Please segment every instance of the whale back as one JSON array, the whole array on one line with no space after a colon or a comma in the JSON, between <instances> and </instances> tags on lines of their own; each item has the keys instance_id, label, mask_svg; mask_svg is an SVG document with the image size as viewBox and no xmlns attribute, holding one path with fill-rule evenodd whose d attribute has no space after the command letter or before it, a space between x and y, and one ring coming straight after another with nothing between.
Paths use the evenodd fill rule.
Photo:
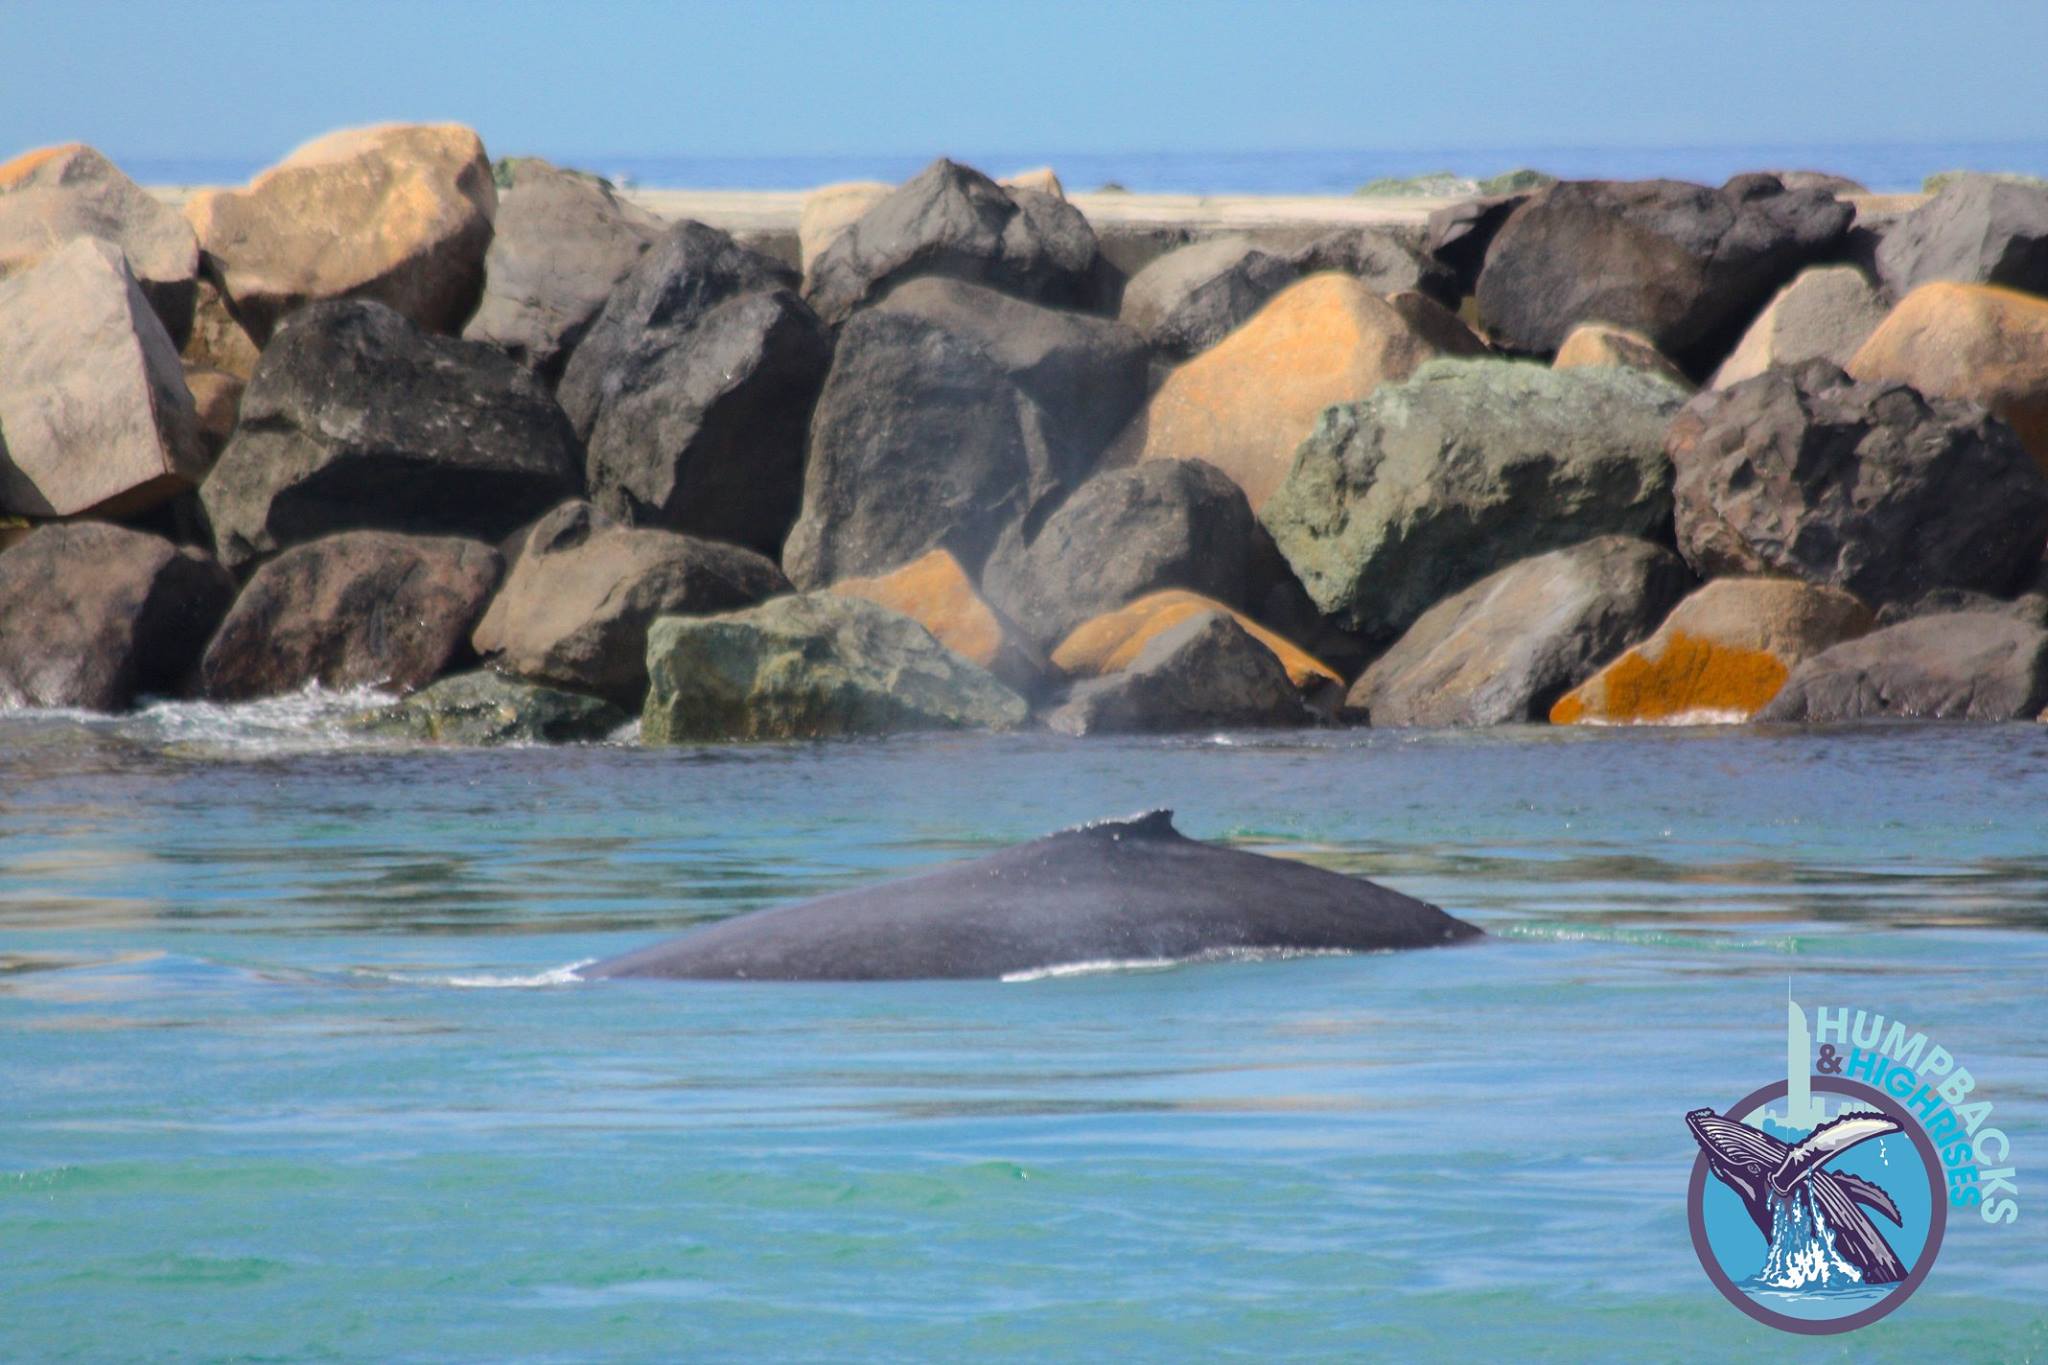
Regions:
<instances>
[{"instance_id":1,"label":"whale back","mask_svg":"<svg viewBox=\"0 0 2048 1365\"><path fill-rule=\"evenodd\" d=\"M1170 811L1155 811L1134 818L1082 826L922 875L742 915L586 969L585 976L771 980L859 980L998 977L1069 964L1177 960L1230 952L1359 951L1444 945L1479 935L1478 930L1413 897L1297 862L1222 848L1186 838L1173 827Z\"/></svg>"}]
</instances>

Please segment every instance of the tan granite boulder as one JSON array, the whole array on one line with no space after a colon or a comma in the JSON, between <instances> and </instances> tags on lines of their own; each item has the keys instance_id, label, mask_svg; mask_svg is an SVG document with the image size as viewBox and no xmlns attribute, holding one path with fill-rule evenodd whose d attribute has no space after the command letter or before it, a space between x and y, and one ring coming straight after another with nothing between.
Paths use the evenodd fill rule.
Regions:
<instances>
[{"instance_id":1,"label":"tan granite boulder","mask_svg":"<svg viewBox=\"0 0 2048 1365\"><path fill-rule=\"evenodd\" d=\"M1341 675L1301 647L1215 599L1182 589L1169 589L1148 594L1079 625L1057 646L1051 657L1055 667L1072 678L1088 678L1117 672L1129 666L1154 637L1192 617L1218 612L1228 615L1250 636L1271 651L1298 690L1312 694L1343 686Z\"/></svg>"},{"instance_id":2,"label":"tan granite boulder","mask_svg":"<svg viewBox=\"0 0 2048 1365\"><path fill-rule=\"evenodd\" d=\"M0 511L43 517L131 514L194 486L206 473L207 461L194 408L172 340L130 272L117 246L86 235L23 273L0 281Z\"/></svg>"},{"instance_id":3,"label":"tan granite boulder","mask_svg":"<svg viewBox=\"0 0 2048 1365\"><path fill-rule=\"evenodd\" d=\"M92 147L74 143L30 151L0 166L0 278L29 267L81 236L95 238L114 245L125 257L136 282L175 340L182 341L191 323L199 254L192 230L175 210L155 199Z\"/></svg>"},{"instance_id":4,"label":"tan granite boulder","mask_svg":"<svg viewBox=\"0 0 2048 1365\"><path fill-rule=\"evenodd\" d=\"M2048 471L2048 299L1992 285L1939 282L1923 285L1905 297L1856 352L1846 368L1856 380L1899 380L1930 396L1968 399L1984 404L2016 430L2031 454Z\"/></svg>"},{"instance_id":5,"label":"tan granite boulder","mask_svg":"<svg viewBox=\"0 0 2048 1365\"><path fill-rule=\"evenodd\" d=\"M1311 276L1281 291L1243 325L1208 350L1173 371L1117 443L1113 459L1203 459L1234 479L1256 511L1287 476L1296 449L1328 405L1363 400L1383 383L1405 379L1425 361L1444 355L1482 355L1484 343L1442 308L1421 324L1355 279L1334 273Z\"/></svg>"},{"instance_id":6,"label":"tan granite boulder","mask_svg":"<svg viewBox=\"0 0 2048 1365\"><path fill-rule=\"evenodd\" d=\"M825 185L813 191L804 199L798 227L801 268L807 273L812 263L833 241L871 208L889 195L895 186L879 181L856 181Z\"/></svg>"},{"instance_id":7,"label":"tan granite boulder","mask_svg":"<svg viewBox=\"0 0 2048 1365\"><path fill-rule=\"evenodd\" d=\"M490 164L476 132L458 125L388 124L333 132L300 147L278 165L257 176L246 188L200 192L185 209L211 273L222 283L234 312L260 346L284 314L310 301L346 297L377 299L428 330L455 334L477 307L497 199Z\"/></svg>"},{"instance_id":8,"label":"tan granite boulder","mask_svg":"<svg viewBox=\"0 0 2048 1365\"><path fill-rule=\"evenodd\" d=\"M1798 663L1841 642L1867 634L1874 622L1868 607L1842 588L1776 578L1730 578L1713 581L1682 600L1650 638L1631 648L1556 702L1549 713L1552 723L1647 723L1686 724L1739 722L1750 719L1774 699Z\"/></svg>"},{"instance_id":9,"label":"tan granite boulder","mask_svg":"<svg viewBox=\"0 0 2048 1365\"><path fill-rule=\"evenodd\" d=\"M1578 324L1566 337L1552 363L1554 369L1567 369L1582 366L1606 366L1639 369L1663 377L1689 389L1694 387L1690 379L1645 337L1629 329L1596 322Z\"/></svg>"},{"instance_id":10,"label":"tan granite boulder","mask_svg":"<svg viewBox=\"0 0 2048 1365\"><path fill-rule=\"evenodd\" d=\"M213 282L202 278L196 286L191 329L181 353L187 365L222 371L246 380L252 376L261 351L229 309L224 296Z\"/></svg>"}]
</instances>

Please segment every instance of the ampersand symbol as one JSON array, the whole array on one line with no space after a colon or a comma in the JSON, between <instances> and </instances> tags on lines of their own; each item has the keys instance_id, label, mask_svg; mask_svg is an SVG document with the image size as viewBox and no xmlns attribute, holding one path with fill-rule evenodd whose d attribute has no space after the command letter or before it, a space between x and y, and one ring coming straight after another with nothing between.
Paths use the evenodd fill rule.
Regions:
<instances>
[{"instance_id":1,"label":"ampersand symbol","mask_svg":"<svg viewBox=\"0 0 2048 1365\"><path fill-rule=\"evenodd\" d=\"M1827 1075L1837 1075L1841 1073L1842 1062L1834 1045L1821 1045L1816 1065L1818 1072Z\"/></svg>"}]
</instances>

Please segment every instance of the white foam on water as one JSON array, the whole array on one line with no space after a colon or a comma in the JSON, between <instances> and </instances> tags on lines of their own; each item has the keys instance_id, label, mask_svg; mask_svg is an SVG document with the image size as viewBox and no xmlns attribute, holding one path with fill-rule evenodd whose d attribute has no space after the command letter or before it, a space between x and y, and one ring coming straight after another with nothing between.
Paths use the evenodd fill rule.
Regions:
<instances>
[{"instance_id":1,"label":"white foam on water","mask_svg":"<svg viewBox=\"0 0 2048 1365\"><path fill-rule=\"evenodd\" d=\"M482 973L462 974L430 974L354 969L351 974L400 984L445 986L467 989L529 989L566 986L582 984L581 969L595 963L597 958L586 958L535 973L517 974Z\"/></svg>"},{"instance_id":2,"label":"white foam on water","mask_svg":"<svg viewBox=\"0 0 2048 1365\"><path fill-rule=\"evenodd\" d=\"M1184 966L1223 962L1258 962L1313 957L1356 956L1362 954L1349 949L1230 948L1210 950L1181 957L1084 960L1022 970L1002 975L999 982L1013 984L1112 973L1162 971Z\"/></svg>"},{"instance_id":3,"label":"white foam on water","mask_svg":"<svg viewBox=\"0 0 2048 1365\"><path fill-rule=\"evenodd\" d=\"M172 744L272 753L294 752L370 745L380 741L349 729L343 723L349 718L396 701L395 695L368 686L332 691L315 683L295 692L246 702L152 701L127 716L111 718L115 731ZM107 723L108 717L92 717L96 722Z\"/></svg>"}]
</instances>

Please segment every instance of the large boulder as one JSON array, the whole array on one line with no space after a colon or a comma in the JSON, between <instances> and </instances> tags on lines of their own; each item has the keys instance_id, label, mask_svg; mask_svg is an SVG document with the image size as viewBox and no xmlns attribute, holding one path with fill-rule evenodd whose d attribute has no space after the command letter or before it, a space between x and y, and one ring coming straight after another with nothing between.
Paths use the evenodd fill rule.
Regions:
<instances>
[{"instance_id":1,"label":"large boulder","mask_svg":"<svg viewBox=\"0 0 2048 1365\"><path fill-rule=\"evenodd\" d=\"M810 262L804 293L821 316L835 325L906 278L933 274L978 283L1037 302L1074 306L1086 304L1093 289L1098 244L1086 218L1062 199L1030 190L1009 191L979 172L942 158L869 208Z\"/></svg>"},{"instance_id":2,"label":"large boulder","mask_svg":"<svg viewBox=\"0 0 2048 1365\"><path fill-rule=\"evenodd\" d=\"M242 398L238 429L200 491L221 559L232 568L334 530L378 529L498 540L581 488L580 457L573 430L539 378L492 346L429 335L380 302L349 300L312 305L291 316L270 344Z\"/></svg>"},{"instance_id":3,"label":"large boulder","mask_svg":"<svg viewBox=\"0 0 2048 1365\"><path fill-rule=\"evenodd\" d=\"M1966 399L1985 405L2014 428L2035 459L2048 469L2048 299L1990 286L1936 282L1918 288L1899 303L1849 360L1846 370L1860 380L1901 382L1931 396Z\"/></svg>"},{"instance_id":4,"label":"large boulder","mask_svg":"<svg viewBox=\"0 0 2048 1365\"><path fill-rule=\"evenodd\" d=\"M1070 486L1093 471L1101 454L1146 400L1153 358L1145 338L1125 324L1068 310L1035 305L997 291L944 278L924 277L901 284L874 306L877 311L917 317L974 341L993 357L1039 409L1033 420L1043 431L1047 466L1057 479Z\"/></svg>"},{"instance_id":5,"label":"large boulder","mask_svg":"<svg viewBox=\"0 0 2048 1365\"><path fill-rule=\"evenodd\" d=\"M477 134L462 126L389 124L333 132L304 145L242 189L201 191L184 208L211 276L222 285L235 315L262 346L285 314L309 302L346 297L380 300L427 330L455 334L474 311L482 291L496 197L490 164Z\"/></svg>"},{"instance_id":6,"label":"large boulder","mask_svg":"<svg viewBox=\"0 0 2048 1365\"><path fill-rule=\"evenodd\" d=\"M1664 378L1689 390L1694 387L1688 377L1667 357L1638 332L1602 323L1581 323L1567 335L1552 362L1554 369L1569 369L1584 366L1610 366L1637 369Z\"/></svg>"},{"instance_id":7,"label":"large boulder","mask_svg":"<svg viewBox=\"0 0 2048 1365\"><path fill-rule=\"evenodd\" d=\"M1205 612L1173 625L1150 639L1126 668L1076 685L1068 700L1047 717L1048 727L1072 735L1108 732L1148 732L1297 725L1313 719L1274 652L1248 634L1227 612Z\"/></svg>"},{"instance_id":8,"label":"large boulder","mask_svg":"<svg viewBox=\"0 0 2048 1365\"><path fill-rule=\"evenodd\" d=\"M233 597L233 583L220 567L197 550L177 547L159 537L98 522L45 525L0 553L0 707L75 707L101 711L125 710L140 693L183 694L199 654Z\"/></svg>"},{"instance_id":9,"label":"large boulder","mask_svg":"<svg viewBox=\"0 0 2048 1365\"><path fill-rule=\"evenodd\" d=\"M990 672L997 679L1027 698L1035 696L1047 680L1051 666L1038 644L984 598L951 554L940 548L883 576L845 578L831 585L831 592L867 600L916 620L949 649Z\"/></svg>"},{"instance_id":10,"label":"large boulder","mask_svg":"<svg viewBox=\"0 0 2048 1365\"><path fill-rule=\"evenodd\" d=\"M95 237L82 237L19 275L0 280L0 511L38 516L129 515L191 488L205 475L207 462L197 415L173 342L129 272L117 247Z\"/></svg>"},{"instance_id":11,"label":"large boulder","mask_svg":"<svg viewBox=\"0 0 2048 1365\"><path fill-rule=\"evenodd\" d=\"M1527 199L1528 194L1509 194L1465 200L1433 210L1425 223L1423 250L1455 274L1461 295L1473 294L1483 268L1486 252L1502 226Z\"/></svg>"},{"instance_id":12,"label":"large boulder","mask_svg":"<svg viewBox=\"0 0 2048 1365\"><path fill-rule=\"evenodd\" d=\"M424 686L467 655L469 634L503 571L497 551L476 541L450 537L418 537L379 531L348 531L296 546L263 565L243 588L206 650L199 669L204 694L217 700L241 700L296 691L313 683L332 690L374 687L405 694Z\"/></svg>"},{"instance_id":13,"label":"large boulder","mask_svg":"<svg viewBox=\"0 0 2048 1365\"><path fill-rule=\"evenodd\" d=\"M199 252L191 228L176 211L150 195L93 148L75 143L36 149L0 166L0 278L20 272L80 237L109 242L124 259L142 293L175 342L182 345L192 323Z\"/></svg>"},{"instance_id":14,"label":"large boulder","mask_svg":"<svg viewBox=\"0 0 2048 1365\"><path fill-rule=\"evenodd\" d=\"M2006 613L1972 611L1922 616L1835 646L1802 662L1758 718L1765 721L1821 722L1890 717L1992 721L2030 720L2048 706L2048 629Z\"/></svg>"},{"instance_id":15,"label":"large boulder","mask_svg":"<svg viewBox=\"0 0 2048 1365\"><path fill-rule=\"evenodd\" d=\"M1675 525L1679 549L1702 576L1787 575L1845 587L1876 607L1945 587L2000 591L2014 585L2039 562L2048 533L2048 480L2011 431L1974 403L1926 398L1903 383L1857 383L1826 360L1815 360L1696 396L1671 423L1665 442L1674 470Z\"/></svg>"},{"instance_id":16,"label":"large boulder","mask_svg":"<svg viewBox=\"0 0 2048 1365\"><path fill-rule=\"evenodd\" d=\"M463 330L463 337L496 345L551 380L558 379L570 355L614 288L666 228L662 219L617 196L608 180L584 173L561 169L537 158L513 158L498 163L495 177L498 194L493 233L486 257L483 299Z\"/></svg>"},{"instance_id":17,"label":"large boulder","mask_svg":"<svg viewBox=\"0 0 2048 1365\"><path fill-rule=\"evenodd\" d=\"M1168 589L1148 594L1079 625L1058 644L1050 657L1055 668L1077 680L1123 671L1156 636L1194 616L1217 612L1228 615L1250 636L1271 650L1298 691L1317 700L1343 689L1343 678L1331 667L1299 645L1219 601L1182 589Z\"/></svg>"},{"instance_id":18,"label":"large boulder","mask_svg":"<svg viewBox=\"0 0 2048 1365\"><path fill-rule=\"evenodd\" d=\"M1826 649L1869 632L1874 621L1868 608L1852 594L1838 588L1789 579L1725 578L1709 583L1681 601L1650 638L1626 650L1552 705L1549 718L1554 724L1731 723L1751 719L1777 695L1795 666Z\"/></svg>"},{"instance_id":19,"label":"large boulder","mask_svg":"<svg viewBox=\"0 0 2048 1365\"><path fill-rule=\"evenodd\" d=\"M788 582L770 560L742 548L665 531L623 527L586 502L569 502L552 510L531 528L501 588L472 635L475 649L505 671L538 682L597 695L636 710L647 692L646 633L657 616L721 612L788 591Z\"/></svg>"},{"instance_id":20,"label":"large boulder","mask_svg":"<svg viewBox=\"0 0 2048 1365\"><path fill-rule=\"evenodd\" d=\"M1409 292L1420 293L1449 308L1456 307L1464 290L1455 271L1389 228L1357 225L1317 234L1285 254L1288 262L1302 275L1333 270L1356 277L1374 292L1386 295Z\"/></svg>"},{"instance_id":21,"label":"large boulder","mask_svg":"<svg viewBox=\"0 0 2048 1365\"><path fill-rule=\"evenodd\" d=\"M1300 273L1281 256L1263 249L1249 237L1227 234L1166 252L1139 271L1124 286L1119 317L1164 353L1183 358L1208 349L1252 316L1273 296L1297 279Z\"/></svg>"},{"instance_id":22,"label":"large boulder","mask_svg":"<svg viewBox=\"0 0 2048 1365\"><path fill-rule=\"evenodd\" d=\"M663 617L649 630L646 659L651 681L642 718L642 737L647 743L818 738L922 730L1014 728L1029 718L1025 701L982 669L940 644L916 621L868 601L830 592L783 596L748 610L710 617Z\"/></svg>"},{"instance_id":23,"label":"large boulder","mask_svg":"<svg viewBox=\"0 0 2048 1365\"><path fill-rule=\"evenodd\" d=\"M794 291L784 267L704 225L686 221L661 239L623 279L570 362L559 391L565 408L587 441L587 477L591 497L616 517L731 542L772 555L780 549L801 502L806 437L811 413L831 359L831 340L822 323Z\"/></svg>"},{"instance_id":24,"label":"large boulder","mask_svg":"<svg viewBox=\"0 0 2048 1365\"><path fill-rule=\"evenodd\" d=\"M626 710L599 698L539 685L483 669L446 677L398 702L352 719L352 727L378 736L463 745L602 741L632 720Z\"/></svg>"},{"instance_id":25,"label":"large boulder","mask_svg":"<svg viewBox=\"0 0 2048 1365\"><path fill-rule=\"evenodd\" d=\"M791 289L797 281L787 265L737 242L730 234L695 221L685 220L673 225L639 256L613 288L569 360L558 389L558 398L580 436L589 437L607 402L631 385L636 367L696 332L710 313L742 295Z\"/></svg>"},{"instance_id":26,"label":"large boulder","mask_svg":"<svg viewBox=\"0 0 2048 1365\"><path fill-rule=\"evenodd\" d=\"M831 368L812 420L800 516L784 546L783 564L799 587L820 587L842 577L886 572L938 548L947 548L970 574L977 574L1003 529L1022 520L1030 524L1090 472L1111 432L1143 401L1147 364L1144 342L1122 324L1036 306L954 281L917 280L900 288L881 306L864 310L842 329Z\"/></svg>"},{"instance_id":27,"label":"large boulder","mask_svg":"<svg viewBox=\"0 0 2048 1365\"><path fill-rule=\"evenodd\" d=\"M1999 285L2036 294L2048 294L2048 185L2018 183L1987 175L1962 175L1945 184L1934 198L1890 225L1878 247L1875 259L1880 277L1894 298L1899 298L1936 280Z\"/></svg>"},{"instance_id":28,"label":"large boulder","mask_svg":"<svg viewBox=\"0 0 2048 1365\"><path fill-rule=\"evenodd\" d=\"M1201 459L1213 464L1237 482L1257 511L1287 476L1297 448L1329 405L1363 400L1382 384L1405 379L1426 361L1439 357L1481 355L1485 345L1454 317L1440 309L1408 315L1355 279L1329 272L1291 284L1221 342L1173 371L1114 447L1121 462L1149 459Z\"/></svg>"},{"instance_id":29,"label":"large boulder","mask_svg":"<svg viewBox=\"0 0 2048 1365\"><path fill-rule=\"evenodd\" d=\"M1027 541L1021 533L1005 535L983 571L982 585L989 598L1042 646L1051 647L1085 621L1149 593L1168 588L1182 588L1222 601L1255 617L1299 621L1307 609L1288 610L1301 591L1238 486L1216 468L1198 460L1159 460L1098 474L1075 491Z\"/></svg>"},{"instance_id":30,"label":"large boulder","mask_svg":"<svg viewBox=\"0 0 2048 1365\"><path fill-rule=\"evenodd\" d=\"M1663 450L1664 427L1686 398L1679 386L1641 371L1600 366L1562 370L1505 360L1432 361L1404 383L1385 386L1366 402L1332 407L1302 445L1286 481L1262 511L1262 519L1320 610L1370 638L1390 641L1438 601L1518 559L1606 534L1663 537L1671 512L1671 471Z\"/></svg>"},{"instance_id":31,"label":"large boulder","mask_svg":"<svg viewBox=\"0 0 2048 1365\"><path fill-rule=\"evenodd\" d=\"M1591 320L1631 328L1696 375L1711 371L1773 291L1839 244L1855 212L1825 190L1786 190L1771 176L1743 176L1718 190L1672 181L1564 182L1536 192L1507 220L1492 242L1476 289L1479 311L1493 340L1515 350L1553 354L1574 326Z\"/></svg>"},{"instance_id":32,"label":"large boulder","mask_svg":"<svg viewBox=\"0 0 2048 1365\"><path fill-rule=\"evenodd\" d=\"M1603 663L1651 633L1694 583L1682 562L1669 549L1627 536L1607 536L1518 561L1432 607L1351 686L1344 710L1377 726L1483 726L1545 719L1557 697L1589 676Z\"/></svg>"},{"instance_id":33,"label":"large boulder","mask_svg":"<svg viewBox=\"0 0 2048 1365\"><path fill-rule=\"evenodd\" d=\"M1843 367L1884 319L1887 310L1882 296L1863 271L1853 266L1809 267L1777 294L1749 326L1738 345L1712 376L1711 387L1725 388L1776 367L1792 367L1818 358Z\"/></svg>"}]
</instances>

